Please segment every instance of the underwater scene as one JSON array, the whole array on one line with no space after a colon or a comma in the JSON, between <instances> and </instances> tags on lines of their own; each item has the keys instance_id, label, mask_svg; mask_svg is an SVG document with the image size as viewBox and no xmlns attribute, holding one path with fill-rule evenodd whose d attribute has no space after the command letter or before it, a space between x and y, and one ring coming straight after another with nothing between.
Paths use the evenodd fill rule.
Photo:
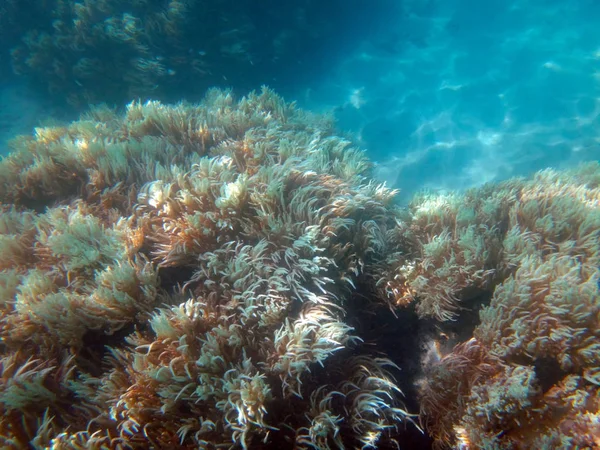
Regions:
<instances>
[{"instance_id":1,"label":"underwater scene","mask_svg":"<svg viewBox=\"0 0 600 450\"><path fill-rule=\"evenodd\" d=\"M600 449L600 2L593 0L295 0L0 0L0 449L153 449L388 449L417 450Z\"/></svg>"}]
</instances>

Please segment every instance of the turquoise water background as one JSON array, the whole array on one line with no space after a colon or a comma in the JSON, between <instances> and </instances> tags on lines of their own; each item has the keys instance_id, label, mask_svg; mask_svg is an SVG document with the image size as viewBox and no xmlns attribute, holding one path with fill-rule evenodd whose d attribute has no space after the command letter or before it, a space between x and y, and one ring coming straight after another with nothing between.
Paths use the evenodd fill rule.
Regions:
<instances>
[{"instance_id":1,"label":"turquoise water background","mask_svg":"<svg viewBox=\"0 0 600 450\"><path fill-rule=\"evenodd\" d=\"M585 160L598 159L600 102L600 2L589 0L562 1L548 0L487 1L463 0L404 1L400 6L375 19L361 30L347 29L348 36L340 35L339 53L330 55L331 64L320 64L316 75L288 79L265 74L263 81L303 107L318 111L333 111L342 130L351 132L377 163L376 176L387 184L402 189L404 199L422 188L438 190L460 189L517 175L524 175L546 167L567 167ZM51 115L52 107L44 98L16 82L4 82L0 90L0 151L8 138L17 133L27 133L46 116ZM341 45L352 36L352 46ZM364 34L356 40L356 32Z\"/></svg>"},{"instance_id":2,"label":"turquoise water background","mask_svg":"<svg viewBox=\"0 0 600 450\"><path fill-rule=\"evenodd\" d=\"M337 114L341 128L356 130L362 143L379 163L378 176L409 194L417 188L456 189L517 175L525 175L548 166L563 167L599 157L600 65L600 2L587 0L563 2L547 0L487 1L460 0L456 1L414 1L406 5L407 14L393 27L381 30L377 39L365 43L307 98L308 107L317 107L326 98L333 104L340 104L342 96L347 99Z\"/></svg>"}]
</instances>

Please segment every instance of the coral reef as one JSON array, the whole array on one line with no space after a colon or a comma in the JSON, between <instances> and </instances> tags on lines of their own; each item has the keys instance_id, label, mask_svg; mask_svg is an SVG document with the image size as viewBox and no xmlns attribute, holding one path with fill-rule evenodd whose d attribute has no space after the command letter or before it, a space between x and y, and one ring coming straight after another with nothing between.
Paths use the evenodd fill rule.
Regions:
<instances>
[{"instance_id":1,"label":"coral reef","mask_svg":"<svg viewBox=\"0 0 600 450\"><path fill-rule=\"evenodd\" d=\"M290 4L270 0L261 2L222 0L201 1L197 0L50 0L43 2L26 1L18 5L12 0L0 12L0 30L6 29L6 44L11 50L15 73L28 76L37 86L44 87L56 100L63 99L76 107L87 107L88 103L106 102L122 104L136 98L180 99L184 91L186 99L199 98L209 86L234 86L244 90L254 88L267 81L273 85L280 76L318 73L320 61L333 58L328 49L343 45L337 37L345 29L354 29L356 37L369 26L364 17L373 17L380 9L356 0L324 2L304 0Z\"/></svg>"},{"instance_id":2,"label":"coral reef","mask_svg":"<svg viewBox=\"0 0 600 450\"><path fill-rule=\"evenodd\" d=\"M510 193L493 192L486 196L477 191L471 191L463 195L454 194L440 195L422 194L413 199L391 237L390 253L385 265L374 275L382 295L393 305L400 306L416 302L417 313L422 317L434 317L442 322L455 319L460 308L460 302L476 296L491 286L500 256L502 238L506 221L503 214L510 199Z\"/></svg>"},{"instance_id":3,"label":"coral reef","mask_svg":"<svg viewBox=\"0 0 600 450\"><path fill-rule=\"evenodd\" d=\"M131 103L123 114L100 105L68 125L37 128L33 135L14 138L11 154L0 161L0 444L4 448L319 448L408 448L419 428L409 410L420 408L420 423L439 449L599 448L600 422L600 163L591 163L569 171L542 171L529 180L515 179L458 194L420 195L405 209L395 203L396 192L371 181L369 161L351 142L336 135L331 119L301 111L266 88L236 101L228 91L209 90L201 104ZM411 393L416 385L418 407L412 396L404 400L399 388ZM411 364L421 359L419 373Z\"/></svg>"},{"instance_id":4,"label":"coral reef","mask_svg":"<svg viewBox=\"0 0 600 450\"><path fill-rule=\"evenodd\" d=\"M398 369L375 348L363 344L346 320L345 306L365 268L384 257L383 236L396 226L393 192L366 179L370 166L362 153L334 134L331 120L299 111L266 89L235 102L229 92L210 90L202 104L169 106L154 102L130 104L123 117L108 108L96 108L69 126L36 129L34 136L14 139L13 152L0 163L0 197L2 208L0 235L1 319L0 436L2 448L22 448L31 442L38 448L257 448L372 448L393 444L412 419L402 406L400 391L391 375ZM373 304L364 298L362 308Z\"/></svg>"},{"instance_id":5,"label":"coral reef","mask_svg":"<svg viewBox=\"0 0 600 450\"><path fill-rule=\"evenodd\" d=\"M449 445L458 448L502 449L507 448L598 448L600 444L600 360L598 356L600 298L600 164L592 163L577 169L560 173L548 170L539 173L531 180L513 180L467 194L463 207L469 208L472 196L478 196L482 202L500 205L502 241L501 250L496 252L491 302L480 310L480 321L475 328L471 339L458 345L449 353L427 364L420 385L422 420L440 446ZM456 312L458 303L445 301L429 291L421 291L419 295L430 296L423 302L438 305L437 310ZM421 277L441 269L440 263L426 263L421 259L415 266ZM487 230L486 215L476 217L473 223L480 229ZM479 287L480 280L474 279L467 282ZM443 231L431 241L448 232Z\"/></svg>"}]
</instances>

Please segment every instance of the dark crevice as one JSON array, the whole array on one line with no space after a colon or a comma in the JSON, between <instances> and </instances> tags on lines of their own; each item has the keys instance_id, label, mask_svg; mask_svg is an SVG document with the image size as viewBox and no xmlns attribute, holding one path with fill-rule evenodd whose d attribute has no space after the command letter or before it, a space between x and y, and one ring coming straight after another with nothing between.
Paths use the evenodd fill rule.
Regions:
<instances>
[{"instance_id":1,"label":"dark crevice","mask_svg":"<svg viewBox=\"0 0 600 450\"><path fill-rule=\"evenodd\" d=\"M493 289L483 291L479 290L475 292L463 293L459 297L463 299L460 303L460 309L458 317L454 321L442 322L437 322L439 327L447 336L451 336L455 344L469 340L474 335L474 331L480 322L480 318L479 314L481 309L489 305L491 301L493 293Z\"/></svg>"},{"instance_id":2,"label":"dark crevice","mask_svg":"<svg viewBox=\"0 0 600 450\"><path fill-rule=\"evenodd\" d=\"M76 357L76 362L79 369L95 377L101 376L104 372L102 363L104 358L108 353L108 347L121 347L126 337L135 331L135 324L131 323L119 330L111 334L107 334L102 330L87 330L82 339L83 344Z\"/></svg>"},{"instance_id":3,"label":"dark crevice","mask_svg":"<svg viewBox=\"0 0 600 450\"><path fill-rule=\"evenodd\" d=\"M545 393L554 386L569 373L561 369L559 362L554 358L548 357L536 358L533 364L537 379L541 388L543 393Z\"/></svg>"},{"instance_id":4,"label":"dark crevice","mask_svg":"<svg viewBox=\"0 0 600 450\"><path fill-rule=\"evenodd\" d=\"M196 270L191 267L187 266L185 267L160 267L158 273L160 280L160 287L165 291L172 294L178 286L182 286L192 278Z\"/></svg>"},{"instance_id":5,"label":"dark crevice","mask_svg":"<svg viewBox=\"0 0 600 450\"><path fill-rule=\"evenodd\" d=\"M369 349L370 354L378 354L389 359L398 366L401 370L394 370L393 375L403 394L402 401L406 410L412 414L419 414L418 394L416 384L421 372L422 337L430 332L430 326L419 319L413 307L409 307L392 312L386 305L374 304L365 307L365 302L371 302L368 298L362 295L354 295L346 306L349 324L355 328L355 334L365 341L362 346ZM394 439L399 442L402 448L408 450L414 449L425 450L433 448L433 441L426 433L422 433L414 424L407 423L405 427L400 425ZM357 292L366 292L358 286Z\"/></svg>"}]
</instances>

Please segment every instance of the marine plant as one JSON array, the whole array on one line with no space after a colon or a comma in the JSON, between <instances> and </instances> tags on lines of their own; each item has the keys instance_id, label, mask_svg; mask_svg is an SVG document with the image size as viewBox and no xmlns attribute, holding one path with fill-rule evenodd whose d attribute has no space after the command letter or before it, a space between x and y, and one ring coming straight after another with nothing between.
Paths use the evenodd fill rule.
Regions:
<instances>
[{"instance_id":1,"label":"marine plant","mask_svg":"<svg viewBox=\"0 0 600 450\"><path fill-rule=\"evenodd\" d=\"M600 359L598 353L600 305L600 163L590 163L569 171L542 171L530 179L515 179L455 194L417 196L406 209L395 204L395 192L372 181L366 155L336 133L332 119L301 111L266 88L236 101L230 91L209 90L201 104L166 105L155 101L130 103L123 113L98 105L71 124L41 128L11 141L12 153L0 161L0 441L2 448L319 448L384 448L408 445L407 431L417 426L402 401L401 387L416 380L422 426L440 448L592 448L598 445ZM415 328L429 344L409 350L423 361L417 381L411 358L390 359L390 335L400 340ZM385 333L373 321L374 311L399 315Z\"/></svg>"},{"instance_id":2,"label":"marine plant","mask_svg":"<svg viewBox=\"0 0 600 450\"><path fill-rule=\"evenodd\" d=\"M364 345L348 321L346 306L367 266L383 258L385 234L396 226L395 192L368 180L370 166L363 153L335 134L331 120L296 109L267 89L236 101L228 91L210 90L201 104L131 103L123 115L99 106L67 126L36 129L34 135L13 140L13 152L0 162L0 308L0 441L2 448L22 448L30 443L37 448L284 448L372 448L393 443L413 418L405 411L393 374L398 368L375 347ZM362 308L370 308L371 302L362 299Z\"/></svg>"},{"instance_id":3,"label":"marine plant","mask_svg":"<svg viewBox=\"0 0 600 450\"><path fill-rule=\"evenodd\" d=\"M419 317L433 317L440 321L454 320L459 314L461 304L491 288L500 258L502 237L505 232L506 222L505 212L510 200L510 194L503 192L491 192L489 196L483 195L481 190L472 190L462 195L455 193L440 195L422 193L414 197L390 237L390 252L386 262L374 276L382 297L387 298L391 305L396 307L415 303Z\"/></svg>"},{"instance_id":4,"label":"marine plant","mask_svg":"<svg viewBox=\"0 0 600 450\"><path fill-rule=\"evenodd\" d=\"M503 226L501 250L495 264L496 278L489 303L480 310L480 320L474 329L472 337L426 366L420 386L422 420L440 447L501 449L506 448L597 448L600 444L600 361L598 354L600 303L600 164L591 162L576 169L560 172L549 170L539 172L532 180L511 180L495 186L493 192L488 187L469 193L500 207ZM497 198L510 199L498 204Z\"/></svg>"},{"instance_id":5,"label":"marine plant","mask_svg":"<svg viewBox=\"0 0 600 450\"><path fill-rule=\"evenodd\" d=\"M303 0L291 4L268 0L258 3L246 0L168 0L50 0L42 2L27 0L20 2L9 0L6 7L0 6L0 37L6 34L5 48L0 50L0 67L3 59L11 60L14 71L32 81L33 85L49 93L56 102L64 100L80 109L91 103L105 102L122 104L137 98L170 100L174 98L200 99L207 88L213 86L232 86L244 90L257 87L267 79L273 84L285 76L318 72L321 61L334 57L327 50L352 39L368 28L365 17L374 15L380 8L357 0L322 2ZM355 30L342 40L336 39L347 29Z\"/></svg>"}]
</instances>

